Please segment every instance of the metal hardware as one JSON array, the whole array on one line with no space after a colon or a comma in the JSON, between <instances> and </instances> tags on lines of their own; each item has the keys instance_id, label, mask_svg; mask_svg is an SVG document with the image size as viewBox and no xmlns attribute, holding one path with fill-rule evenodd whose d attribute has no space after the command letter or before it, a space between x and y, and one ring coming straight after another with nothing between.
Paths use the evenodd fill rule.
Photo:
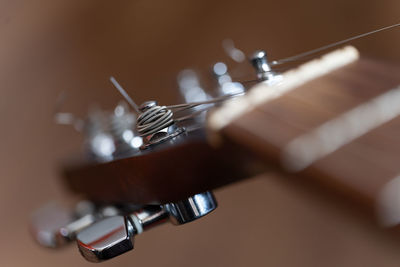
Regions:
<instances>
[{"instance_id":1,"label":"metal hardware","mask_svg":"<svg viewBox=\"0 0 400 267\"><path fill-rule=\"evenodd\" d=\"M165 205L165 209L169 212L171 221L177 225L184 224L193 221L202 217L208 214L217 208L217 203L215 198L212 192L207 191L203 193L197 194L186 199L178 202L167 204Z\"/></svg>"},{"instance_id":2,"label":"metal hardware","mask_svg":"<svg viewBox=\"0 0 400 267\"><path fill-rule=\"evenodd\" d=\"M112 75L110 78L110 81L119 92L129 104L135 111L137 113L139 113L139 108L137 105L129 95L126 91L118 82Z\"/></svg>"},{"instance_id":3,"label":"metal hardware","mask_svg":"<svg viewBox=\"0 0 400 267\"><path fill-rule=\"evenodd\" d=\"M125 155L138 151L139 147L143 142L141 137L135 135L134 129L136 121L136 115L130 111L125 101L121 101L115 108L113 113L110 117L110 131L113 137L116 144L116 150L114 154L114 158L118 158Z\"/></svg>"},{"instance_id":4,"label":"metal hardware","mask_svg":"<svg viewBox=\"0 0 400 267\"><path fill-rule=\"evenodd\" d=\"M173 116L173 112L165 106L158 106L156 101L147 101L141 105L139 109L141 113L137 120L137 130L140 136L143 137L144 144L139 148L145 149L152 145L158 144L175 137L184 132L184 129L180 127L177 127L172 116Z\"/></svg>"},{"instance_id":5,"label":"metal hardware","mask_svg":"<svg viewBox=\"0 0 400 267\"><path fill-rule=\"evenodd\" d=\"M95 221L92 210L82 210L78 211L79 215L72 211L56 203L50 203L42 207L32 214L31 223L31 232L37 242L43 246L53 248L57 248L63 246L71 241L75 238L77 232L91 224Z\"/></svg>"},{"instance_id":6,"label":"metal hardware","mask_svg":"<svg viewBox=\"0 0 400 267\"><path fill-rule=\"evenodd\" d=\"M270 85L276 84L282 81L283 77L282 75L272 70L270 62L268 61L267 54L266 52L262 50L258 50L251 56L250 61L252 65L255 69L256 70L257 78L261 81L267 82Z\"/></svg>"},{"instance_id":7,"label":"metal hardware","mask_svg":"<svg viewBox=\"0 0 400 267\"><path fill-rule=\"evenodd\" d=\"M261 80L269 80L274 75L271 69L270 65L268 61L266 52L262 50L257 50L259 51L254 52L250 59L251 64L252 64L255 69L257 74L257 78Z\"/></svg>"},{"instance_id":8,"label":"metal hardware","mask_svg":"<svg viewBox=\"0 0 400 267\"><path fill-rule=\"evenodd\" d=\"M129 215L130 220L132 221L136 229L137 233L137 234L141 234L142 232L151 228L167 220L169 216L168 211L166 211L162 205L153 205L151 206L147 206L138 211L133 213L134 214Z\"/></svg>"},{"instance_id":9,"label":"metal hardware","mask_svg":"<svg viewBox=\"0 0 400 267\"><path fill-rule=\"evenodd\" d=\"M245 56L245 55L240 49L236 48L233 40L231 39L224 39L222 43L222 46L225 52L230 58L239 63L244 61L246 57Z\"/></svg>"},{"instance_id":10,"label":"metal hardware","mask_svg":"<svg viewBox=\"0 0 400 267\"><path fill-rule=\"evenodd\" d=\"M119 216L109 217L96 223L80 232L77 237L78 247L83 257L89 261L96 262L107 260L133 249L134 245L134 235L139 234L153 227L169 220L174 224L178 225L193 221L206 215L213 211L217 206L216 200L211 192L204 192L175 203L171 203L164 205L157 205L147 206L127 216Z\"/></svg>"},{"instance_id":11,"label":"metal hardware","mask_svg":"<svg viewBox=\"0 0 400 267\"><path fill-rule=\"evenodd\" d=\"M173 116L173 112L169 109L164 106L158 106L156 101L149 101L144 103L140 107L140 111L142 112L139 116L137 122L137 130L141 137L145 137L151 135L160 131L161 130L166 128L174 123L172 116Z\"/></svg>"},{"instance_id":12,"label":"metal hardware","mask_svg":"<svg viewBox=\"0 0 400 267\"><path fill-rule=\"evenodd\" d=\"M112 216L104 219L96 223L80 232L77 237L78 248L84 258L91 262L98 262L112 258L133 249L135 231L136 231L128 217L120 216Z\"/></svg>"},{"instance_id":13,"label":"metal hardware","mask_svg":"<svg viewBox=\"0 0 400 267\"><path fill-rule=\"evenodd\" d=\"M135 136L134 129L136 121L136 116L128 108L126 102L122 101L115 108L113 112L96 109L89 113L85 128L86 141L90 154L93 155L96 160L103 161L107 161L132 155L138 151L140 146L142 143L142 138L138 136Z\"/></svg>"},{"instance_id":14,"label":"metal hardware","mask_svg":"<svg viewBox=\"0 0 400 267\"><path fill-rule=\"evenodd\" d=\"M177 77L177 81L180 92L185 102L185 103L196 102L206 101L210 99L210 97L201 85L199 77L195 71L191 69L185 69L180 72Z\"/></svg>"},{"instance_id":15,"label":"metal hardware","mask_svg":"<svg viewBox=\"0 0 400 267\"><path fill-rule=\"evenodd\" d=\"M70 210L56 203L50 203L40 208L32 215L31 222L31 231L34 238L38 243L45 247L54 248L59 248L75 240L78 233L95 222L105 217L117 215L119 212L116 208L109 206L96 209L93 203L86 201L81 201L76 205L75 210Z\"/></svg>"},{"instance_id":16,"label":"metal hardware","mask_svg":"<svg viewBox=\"0 0 400 267\"><path fill-rule=\"evenodd\" d=\"M212 68L212 72L214 76L217 80L219 88L219 93L221 96L228 95L239 95L244 94L245 90L244 86L241 83L237 82L233 82L231 77L228 71L228 68L226 64L222 62L216 62Z\"/></svg>"}]
</instances>

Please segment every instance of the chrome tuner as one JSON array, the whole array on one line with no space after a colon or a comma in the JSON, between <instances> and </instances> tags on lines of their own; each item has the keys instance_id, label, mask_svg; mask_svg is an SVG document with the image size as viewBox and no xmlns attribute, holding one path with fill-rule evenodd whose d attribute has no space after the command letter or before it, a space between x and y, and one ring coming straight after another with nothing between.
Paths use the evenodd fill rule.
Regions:
<instances>
[{"instance_id":1,"label":"chrome tuner","mask_svg":"<svg viewBox=\"0 0 400 267\"><path fill-rule=\"evenodd\" d=\"M31 232L35 240L42 246L52 248L59 248L75 240L78 233L95 222L105 217L117 215L119 213L117 209L111 206L99 208L96 208L94 204L88 201L81 201L76 205L75 210L70 210L56 203L49 203L36 211L32 214L31 223Z\"/></svg>"},{"instance_id":2,"label":"chrome tuner","mask_svg":"<svg viewBox=\"0 0 400 267\"><path fill-rule=\"evenodd\" d=\"M202 217L208 214L217 208L217 203L215 198L212 192L208 191L203 193L197 194L186 199L178 202L167 204L165 205L165 209L169 212L170 218L173 223L178 225L193 221Z\"/></svg>"},{"instance_id":3,"label":"chrome tuner","mask_svg":"<svg viewBox=\"0 0 400 267\"><path fill-rule=\"evenodd\" d=\"M112 216L104 219L96 223L80 232L77 237L78 248L84 258L91 262L98 262L112 258L133 249L133 244L135 232L135 229L128 217L122 216Z\"/></svg>"},{"instance_id":4,"label":"chrome tuner","mask_svg":"<svg viewBox=\"0 0 400 267\"><path fill-rule=\"evenodd\" d=\"M95 221L94 208L91 203L79 204L76 211L70 210L56 203L48 203L48 204L40 208L32 214L31 223L31 232L35 240L41 245L45 247L56 248L63 246L75 239L77 232L93 223ZM87 207L83 207L84 204Z\"/></svg>"},{"instance_id":5,"label":"chrome tuner","mask_svg":"<svg viewBox=\"0 0 400 267\"><path fill-rule=\"evenodd\" d=\"M252 64L255 69L257 74L257 78L261 80L269 80L273 75L271 68L268 61L266 52L262 50L257 50L259 51L254 52L250 59L251 64Z\"/></svg>"},{"instance_id":6,"label":"chrome tuner","mask_svg":"<svg viewBox=\"0 0 400 267\"><path fill-rule=\"evenodd\" d=\"M159 144L175 137L184 132L184 129L176 126L173 117L173 112L165 106L158 106L157 101L146 101L138 108L141 113L138 117L137 122L137 130L139 134L143 139L143 145L139 148L145 149L152 145Z\"/></svg>"},{"instance_id":7,"label":"chrome tuner","mask_svg":"<svg viewBox=\"0 0 400 267\"><path fill-rule=\"evenodd\" d=\"M273 85L278 83L282 81L283 80L283 76L279 73L278 73L273 70L272 70L270 62L268 61L267 54L266 52L262 50L258 50L250 57L250 61L252 65L255 69L256 70L257 78L261 81L268 83L269 85Z\"/></svg>"},{"instance_id":8,"label":"chrome tuner","mask_svg":"<svg viewBox=\"0 0 400 267\"><path fill-rule=\"evenodd\" d=\"M193 196L178 202L161 205L150 205L143 208L126 216L119 216L109 217L98 222L80 232L77 237L77 242L79 250L84 258L91 262L100 262L115 257L133 249L134 247L134 236L143 232L161 223L169 220L174 224L178 225L193 221L206 215L216 209L217 205L215 198L211 192L205 192Z\"/></svg>"},{"instance_id":9,"label":"chrome tuner","mask_svg":"<svg viewBox=\"0 0 400 267\"><path fill-rule=\"evenodd\" d=\"M228 68L226 64L222 62L218 62L213 65L212 71L213 75L217 81L219 89L219 93L221 96L226 95L237 95L244 94L245 90L244 86L241 83L237 82L233 82L231 77L228 71Z\"/></svg>"}]
</instances>

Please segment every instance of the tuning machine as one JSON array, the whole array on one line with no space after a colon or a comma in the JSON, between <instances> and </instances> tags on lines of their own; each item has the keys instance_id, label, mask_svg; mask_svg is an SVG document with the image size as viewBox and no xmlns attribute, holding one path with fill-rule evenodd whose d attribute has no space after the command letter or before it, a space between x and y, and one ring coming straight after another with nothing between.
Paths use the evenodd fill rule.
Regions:
<instances>
[{"instance_id":1,"label":"tuning machine","mask_svg":"<svg viewBox=\"0 0 400 267\"><path fill-rule=\"evenodd\" d=\"M142 104L139 108L141 113L138 117L136 127L139 134L143 139L144 143L140 148L145 149L152 145L159 144L175 137L179 135L184 132L184 128L178 127L174 121L173 117L173 113L170 109L165 106L158 106L157 101L147 101Z\"/></svg>"},{"instance_id":2,"label":"tuning machine","mask_svg":"<svg viewBox=\"0 0 400 267\"><path fill-rule=\"evenodd\" d=\"M266 82L269 84L275 84L281 81L283 77L280 73L275 72L272 68L271 63L268 61L267 54L264 50L259 50L255 52L254 52L250 58L250 62L256 71L257 77L260 81Z\"/></svg>"},{"instance_id":3,"label":"tuning machine","mask_svg":"<svg viewBox=\"0 0 400 267\"><path fill-rule=\"evenodd\" d=\"M216 80L217 80L219 91L220 96L227 95L239 95L244 94L245 90L244 86L239 82L236 82L232 81L232 78L228 71L228 66L223 62L218 62L213 65L212 69L212 73Z\"/></svg>"},{"instance_id":4,"label":"tuning machine","mask_svg":"<svg viewBox=\"0 0 400 267\"><path fill-rule=\"evenodd\" d=\"M79 250L85 259L92 262L100 262L115 257L133 249L134 247L134 236L143 232L165 221L170 221L176 225L184 224L200 218L215 210L217 206L217 202L211 192L204 192L193 196L178 202L161 205L155 205L147 206L126 216L120 215L106 218L81 231L77 237L77 242Z\"/></svg>"},{"instance_id":5,"label":"tuning machine","mask_svg":"<svg viewBox=\"0 0 400 267\"><path fill-rule=\"evenodd\" d=\"M92 202L86 201L80 201L73 211L57 203L49 203L40 208L33 213L31 219L31 232L35 240L42 246L52 248L59 248L75 240L77 234L83 229L91 225L95 222L103 218L119 214L119 210L112 206L100 207L96 207Z\"/></svg>"},{"instance_id":6,"label":"tuning machine","mask_svg":"<svg viewBox=\"0 0 400 267\"><path fill-rule=\"evenodd\" d=\"M86 121L84 130L86 147L91 157L97 161L109 161L130 156L138 152L139 148L142 144L142 138L135 135L134 128L136 121L136 115L130 111L125 101L121 101L114 109L113 111L107 111L96 108L91 110Z\"/></svg>"}]
</instances>

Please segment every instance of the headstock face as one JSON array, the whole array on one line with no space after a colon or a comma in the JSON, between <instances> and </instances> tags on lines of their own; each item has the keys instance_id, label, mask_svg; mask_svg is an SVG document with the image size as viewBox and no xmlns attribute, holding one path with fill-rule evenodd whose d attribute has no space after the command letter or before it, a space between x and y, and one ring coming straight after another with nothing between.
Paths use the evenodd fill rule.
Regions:
<instances>
[{"instance_id":1,"label":"headstock face","mask_svg":"<svg viewBox=\"0 0 400 267\"><path fill-rule=\"evenodd\" d=\"M266 53L258 50L250 59L251 63L241 63L255 66L255 80L243 84L232 77L226 63L216 62L211 69L215 89L212 93L202 88L201 81L193 70L182 71L178 76L178 86L185 103L166 106L161 105L154 101L148 101L138 106L112 76L111 81L128 102L130 107L123 103L119 104L112 113L99 110L91 113L83 128L86 136L86 145L90 156L87 162L76 165L67 165L63 171L66 183L71 190L97 202L112 203L128 202L136 204L165 203L182 199L197 193L213 189L240 179L251 176L261 170L253 155L229 144L215 146L210 143L207 136L208 111L216 108L231 99L242 96L255 84L262 82L270 85L279 83L283 77L270 68ZM234 61L243 61L242 52L229 43L226 49Z\"/></svg>"},{"instance_id":2,"label":"headstock face","mask_svg":"<svg viewBox=\"0 0 400 267\"><path fill-rule=\"evenodd\" d=\"M96 201L110 203L127 202L136 204L165 203L178 200L203 191L210 190L241 179L248 177L265 170L265 165L259 164L259 160L252 152L246 151L234 144L227 142L216 144L212 138L217 132L231 121L239 117L237 107L244 112L252 109L254 105L271 97L278 97L280 92L285 93L286 88L293 88L298 85L350 62L359 56L354 48L347 48L343 50L324 57L320 62L306 65L295 72L304 72L299 79L289 72L287 81L283 76L272 71L268 64L265 52L258 51L252 58L252 63L256 68L260 84L255 90L259 95L240 93L232 95L225 95L209 100L169 106L160 106L155 102L146 102L137 109L141 112L137 117L135 134L133 129L129 129L131 138L142 138L144 144L131 150L124 154L113 154L113 159L67 167L64 171L65 180L72 190ZM198 83L193 80L193 73L189 73L189 77L180 79L182 88L189 85L198 90ZM211 107L217 111L208 116L204 113ZM214 105L220 105L225 101L229 102L220 109ZM245 103L252 98L256 101L252 104ZM226 70L217 71L222 77ZM317 69L311 72L306 69ZM122 136L123 140L124 134L121 130Z\"/></svg>"},{"instance_id":3,"label":"headstock face","mask_svg":"<svg viewBox=\"0 0 400 267\"><path fill-rule=\"evenodd\" d=\"M122 87L114 80L114 84L128 102L135 112L130 111L124 104L119 104L113 112L94 112L89 118L84 128L87 135L87 146L91 157L88 162L75 165L65 165L63 169L64 180L72 191L92 201L98 206L110 205L115 206L133 205L135 209L109 217L98 217L97 213L91 222L73 233L81 253L87 260L97 262L117 256L133 248L133 237L149 226L153 226L170 219L177 224L182 224L199 218L213 211L217 205L211 190L265 171L267 167L281 167L278 159L264 162L271 157L260 158L264 143L255 148L260 138L268 145L272 143L271 139L264 138L262 132L252 140L245 132L238 133L225 131L232 123L252 117L246 115L256 107L278 98L310 81L332 72L358 59L358 53L354 48L348 47L342 50L326 55L322 59L305 64L294 70L283 74L277 73L272 67L277 61L269 62L264 51L257 51L251 59L251 64L255 67L257 79L253 81L258 84L248 93L250 86L233 80L227 70L226 65L220 62L213 65L213 73L218 89L212 97L202 89L195 73L188 71L181 73L178 79L179 88L186 103L166 106L160 105L155 101L148 101L139 106L133 102ZM262 128L262 120L258 120L260 124L240 129L253 134L251 127ZM246 136L253 149L237 140L241 136ZM278 146L272 146L268 152L278 154L282 148ZM227 138L221 142L219 133L227 136L236 134L235 138ZM213 109L211 114L206 113Z\"/></svg>"},{"instance_id":4,"label":"headstock face","mask_svg":"<svg viewBox=\"0 0 400 267\"><path fill-rule=\"evenodd\" d=\"M189 133L184 133L160 144L146 149L130 157L114 160L109 162L85 163L77 165L69 165L64 170L64 180L72 191L100 203L126 203L143 204L166 203L176 201L197 193L213 189L224 185L253 175L261 171L252 154L232 145L226 144L222 146L213 147L208 141L203 128Z\"/></svg>"}]
</instances>

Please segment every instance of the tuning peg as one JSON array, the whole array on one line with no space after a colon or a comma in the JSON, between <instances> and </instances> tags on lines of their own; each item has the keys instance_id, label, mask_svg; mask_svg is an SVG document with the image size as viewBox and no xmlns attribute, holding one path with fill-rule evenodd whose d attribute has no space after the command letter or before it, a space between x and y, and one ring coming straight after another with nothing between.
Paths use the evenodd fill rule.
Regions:
<instances>
[{"instance_id":1,"label":"tuning peg","mask_svg":"<svg viewBox=\"0 0 400 267\"><path fill-rule=\"evenodd\" d=\"M92 224L96 219L91 210L88 210L88 206L84 208L82 203L79 211L70 210L56 203L49 203L36 211L36 212L32 214L31 223L31 232L37 242L43 246L53 248L57 248L63 246L71 241L75 239L77 233L84 228Z\"/></svg>"},{"instance_id":2,"label":"tuning peg","mask_svg":"<svg viewBox=\"0 0 400 267\"><path fill-rule=\"evenodd\" d=\"M189 103L192 102L199 102L208 100L210 97L206 92L202 85L198 74L194 70L190 69L185 69L178 74L177 79L179 90L185 102Z\"/></svg>"},{"instance_id":3,"label":"tuning peg","mask_svg":"<svg viewBox=\"0 0 400 267\"><path fill-rule=\"evenodd\" d=\"M193 221L202 217L208 214L217 208L217 202L212 192L208 191L203 193L197 194L186 199L175 203L166 204L164 208L169 212L171 223L178 225L187 223Z\"/></svg>"},{"instance_id":4,"label":"tuning peg","mask_svg":"<svg viewBox=\"0 0 400 267\"><path fill-rule=\"evenodd\" d=\"M32 214L31 223L31 232L37 242L43 246L53 248L59 248L75 240L78 233L82 230L91 225L100 219L106 217L118 215L120 213L118 209L112 206L108 206L96 207L92 202L86 201L80 201L75 207L75 209L68 209L56 203L50 203L42 207Z\"/></svg>"},{"instance_id":5,"label":"tuning peg","mask_svg":"<svg viewBox=\"0 0 400 267\"><path fill-rule=\"evenodd\" d=\"M253 67L254 67L256 71L257 77L260 81L266 81L269 85L273 85L278 83L281 82L283 78L281 74L276 72L271 69L271 65L269 61L268 62L267 54L266 52L262 50L257 50L259 51L254 52L252 56L250 57L250 61Z\"/></svg>"},{"instance_id":6,"label":"tuning peg","mask_svg":"<svg viewBox=\"0 0 400 267\"><path fill-rule=\"evenodd\" d=\"M241 83L237 82L233 82L231 77L228 71L228 68L226 64L222 62L218 62L213 65L212 69L212 73L216 80L217 80L219 92L220 95L235 95L244 94L245 89L243 85Z\"/></svg>"},{"instance_id":7,"label":"tuning peg","mask_svg":"<svg viewBox=\"0 0 400 267\"><path fill-rule=\"evenodd\" d=\"M85 259L91 262L100 262L115 257L133 249L134 245L134 235L139 234L148 229L158 224L168 218L168 214L162 206L154 205L156 206L148 206L127 216L117 216L109 217L96 223L80 232L77 236L77 244L80 252Z\"/></svg>"},{"instance_id":8,"label":"tuning peg","mask_svg":"<svg viewBox=\"0 0 400 267\"><path fill-rule=\"evenodd\" d=\"M98 262L113 258L114 257L133 249L134 239L134 235L136 231L128 217L122 216L112 216L104 219L81 231L77 237L78 248L84 258L91 262Z\"/></svg>"},{"instance_id":9,"label":"tuning peg","mask_svg":"<svg viewBox=\"0 0 400 267\"><path fill-rule=\"evenodd\" d=\"M261 80L267 80L270 78L271 74L271 69L267 58L267 54L266 52L262 50L257 50L259 51L254 52L252 56L250 57L250 61L253 66L255 69L257 74L257 78Z\"/></svg>"},{"instance_id":10,"label":"tuning peg","mask_svg":"<svg viewBox=\"0 0 400 267\"><path fill-rule=\"evenodd\" d=\"M134 235L138 234L165 221L169 218L172 223L177 224L183 224L195 220L208 214L217 207L217 202L211 192L207 192L198 194L181 201L164 205L157 205L147 206L127 216L119 216L109 217L100 221L81 231L77 236L77 242L79 250L84 258L91 262L100 262L115 257L133 249L134 245Z\"/></svg>"}]
</instances>

